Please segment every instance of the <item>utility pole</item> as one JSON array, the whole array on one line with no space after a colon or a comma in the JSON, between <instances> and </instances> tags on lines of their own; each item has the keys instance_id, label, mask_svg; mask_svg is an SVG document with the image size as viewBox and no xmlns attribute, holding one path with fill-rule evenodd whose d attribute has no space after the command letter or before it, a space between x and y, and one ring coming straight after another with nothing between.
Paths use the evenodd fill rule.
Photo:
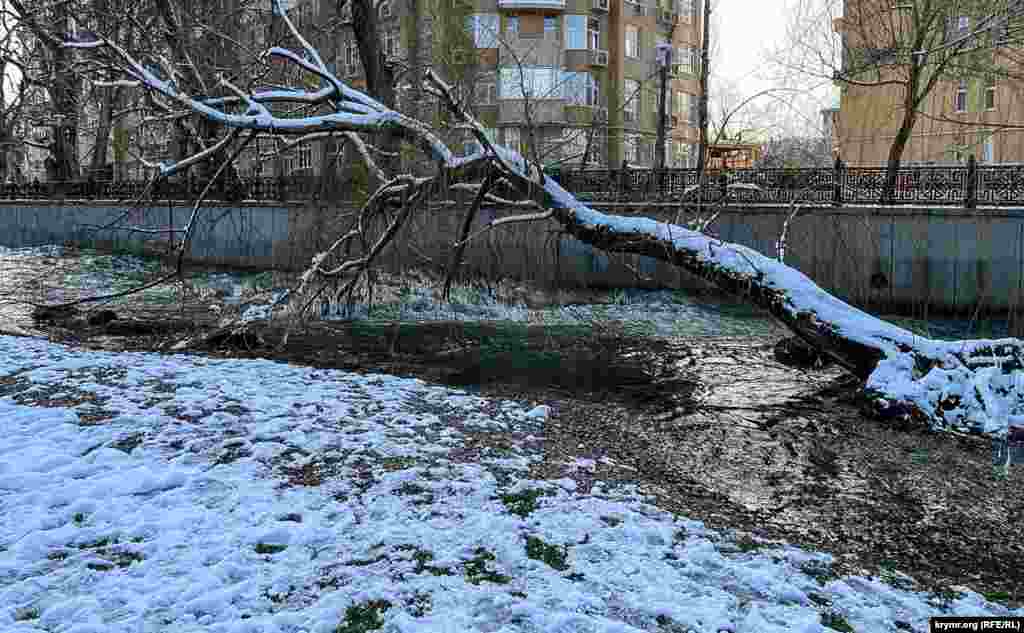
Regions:
<instances>
[{"instance_id":1,"label":"utility pole","mask_svg":"<svg viewBox=\"0 0 1024 633\"><path fill-rule=\"evenodd\" d=\"M700 78L699 82L700 90L698 114L699 132L698 158L697 162L698 174L698 183L702 183L707 152L708 104L708 83L710 22L711 0L704 0L703 23L703 33L701 45ZM701 189L701 198L703 198L703 189Z\"/></svg>"},{"instance_id":2,"label":"utility pole","mask_svg":"<svg viewBox=\"0 0 1024 633\"><path fill-rule=\"evenodd\" d=\"M667 118L667 98L668 72L672 59L672 47L671 43L658 44L656 51L657 62L660 66L659 74L660 78L660 88L657 136L655 152L655 166L659 173L665 169L666 157Z\"/></svg>"}]
</instances>

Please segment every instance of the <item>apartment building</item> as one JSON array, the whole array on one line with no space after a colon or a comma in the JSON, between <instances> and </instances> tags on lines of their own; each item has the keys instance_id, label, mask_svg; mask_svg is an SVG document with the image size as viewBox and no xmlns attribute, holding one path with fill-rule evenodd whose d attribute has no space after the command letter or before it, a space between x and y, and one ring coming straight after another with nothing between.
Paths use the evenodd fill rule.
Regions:
<instances>
[{"instance_id":1,"label":"apartment building","mask_svg":"<svg viewBox=\"0 0 1024 633\"><path fill-rule=\"evenodd\" d=\"M970 14L956 2L945 3L947 12L934 21L939 32L927 35L925 48L931 51L928 57L912 56L909 44L904 44L917 27L908 6L883 0L845 0L843 17L834 21L833 28L843 39L844 61L836 82L842 90L838 112L823 112L832 131L835 151L849 165L877 166L885 163L903 116L903 84L863 85L842 78L862 79L867 71L873 84L884 84L886 79L901 78L910 62L920 64L930 71L948 46L964 38L976 61L972 62L976 70L944 74L918 108L917 120L902 157L902 163L940 165L961 163L973 154L980 163L1024 163L1024 129L1013 129L1024 122L1024 83L1006 78L1013 75L1021 78L1020 49L1011 35L1015 30L1005 16L1005 3L982 4L987 12ZM864 25L867 20L878 23L876 29Z\"/></svg>"},{"instance_id":2,"label":"apartment building","mask_svg":"<svg viewBox=\"0 0 1024 633\"><path fill-rule=\"evenodd\" d=\"M486 127L492 141L513 148L546 164L579 165L585 159L590 166L618 165L625 161L638 166L654 165L661 85L656 53L659 44L671 46L667 99L666 165L689 166L696 157L700 21L700 0L422 0L413 4L387 0L378 4L382 41L389 63L393 63L401 110L437 124L454 148L472 152L476 144L470 136L446 129L444 114L410 83L416 66L433 68L455 86L460 96ZM366 86L349 14L341 14L342 29L314 38L341 78L356 87ZM300 22L323 24L333 15L333 4L317 0L297 0L288 10ZM321 148L313 147L294 157L296 169L318 169Z\"/></svg>"}]
</instances>

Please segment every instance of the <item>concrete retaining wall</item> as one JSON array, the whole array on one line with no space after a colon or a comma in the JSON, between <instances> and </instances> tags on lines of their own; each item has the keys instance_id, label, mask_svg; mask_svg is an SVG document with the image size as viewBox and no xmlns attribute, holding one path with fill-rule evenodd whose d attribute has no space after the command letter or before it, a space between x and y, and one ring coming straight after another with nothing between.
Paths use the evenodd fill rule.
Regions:
<instances>
[{"instance_id":1,"label":"concrete retaining wall","mask_svg":"<svg viewBox=\"0 0 1024 633\"><path fill-rule=\"evenodd\" d=\"M899 311L928 304L932 310L970 314L981 305L984 311L1008 312L1024 306L1024 209L960 209L827 207L802 209L790 225L786 261L844 300L876 310ZM538 223L514 224L484 234L470 244L465 253L465 272L526 279L552 285L702 287L704 283L666 264L645 257L601 253L561 233L559 226L551 220ZM210 205L201 209L190 260L226 266L300 270L339 233L347 208L253 205L236 207ZM191 211L190 206L134 208L88 203L56 206L34 203L0 204L0 245L15 247L70 241L160 251L166 249L168 226L183 227ZM453 237L462 221L463 205L437 205L415 216L397 237L398 247L385 252L381 262L392 271L423 264L447 265ZM790 209L786 207L724 208L709 229L725 241L742 243L774 257L776 242ZM675 217L676 207L668 205L593 205L607 214L642 215L669 222ZM515 213L507 209L483 209L472 230L476 230L492 219ZM154 232L142 233L105 227L130 225L146 227Z\"/></svg>"}]
</instances>

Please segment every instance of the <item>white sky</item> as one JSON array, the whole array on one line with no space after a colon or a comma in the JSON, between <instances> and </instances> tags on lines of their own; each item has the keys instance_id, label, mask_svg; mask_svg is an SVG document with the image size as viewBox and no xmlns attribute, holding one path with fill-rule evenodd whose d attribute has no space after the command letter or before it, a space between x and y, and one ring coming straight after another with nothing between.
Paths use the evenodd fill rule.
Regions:
<instances>
[{"instance_id":1,"label":"white sky","mask_svg":"<svg viewBox=\"0 0 1024 633\"><path fill-rule=\"evenodd\" d=\"M714 91L723 86L735 93L733 102L775 86L764 77L771 72L768 62L770 52L784 43L792 0L712 0L712 38L718 37L717 44L713 38L711 66L713 75L711 100L716 101ZM813 95L771 98L788 119L799 128L809 125L818 126L820 108L831 106L838 99L832 86L820 83ZM778 129L778 121L763 121L765 127ZM760 128L759 122L747 122L740 127L751 124ZM803 133L790 126L791 133ZM789 106L782 106L780 101L788 102Z\"/></svg>"},{"instance_id":2,"label":"white sky","mask_svg":"<svg viewBox=\"0 0 1024 633\"><path fill-rule=\"evenodd\" d=\"M714 0L711 16L718 21L720 44L717 48L718 58L712 61L712 66L724 78L747 81L753 79L763 68L766 51L784 37L786 16L785 0Z\"/></svg>"}]
</instances>

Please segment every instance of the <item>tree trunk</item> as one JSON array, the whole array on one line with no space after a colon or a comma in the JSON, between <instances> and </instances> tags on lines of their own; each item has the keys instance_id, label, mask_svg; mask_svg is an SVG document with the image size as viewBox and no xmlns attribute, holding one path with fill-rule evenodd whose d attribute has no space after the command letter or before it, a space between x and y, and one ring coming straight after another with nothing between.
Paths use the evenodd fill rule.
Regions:
<instances>
[{"instance_id":1,"label":"tree trunk","mask_svg":"<svg viewBox=\"0 0 1024 633\"><path fill-rule=\"evenodd\" d=\"M890 147L887 164L886 176L881 198L881 204L893 204L901 158L911 134L915 123L915 110L906 110L899 129Z\"/></svg>"},{"instance_id":2,"label":"tree trunk","mask_svg":"<svg viewBox=\"0 0 1024 633\"><path fill-rule=\"evenodd\" d=\"M122 89L120 87L106 90L102 96L96 133L89 170L89 174L96 174L104 171L108 161L108 148L113 127L112 115L115 109L119 106Z\"/></svg>"}]
</instances>

